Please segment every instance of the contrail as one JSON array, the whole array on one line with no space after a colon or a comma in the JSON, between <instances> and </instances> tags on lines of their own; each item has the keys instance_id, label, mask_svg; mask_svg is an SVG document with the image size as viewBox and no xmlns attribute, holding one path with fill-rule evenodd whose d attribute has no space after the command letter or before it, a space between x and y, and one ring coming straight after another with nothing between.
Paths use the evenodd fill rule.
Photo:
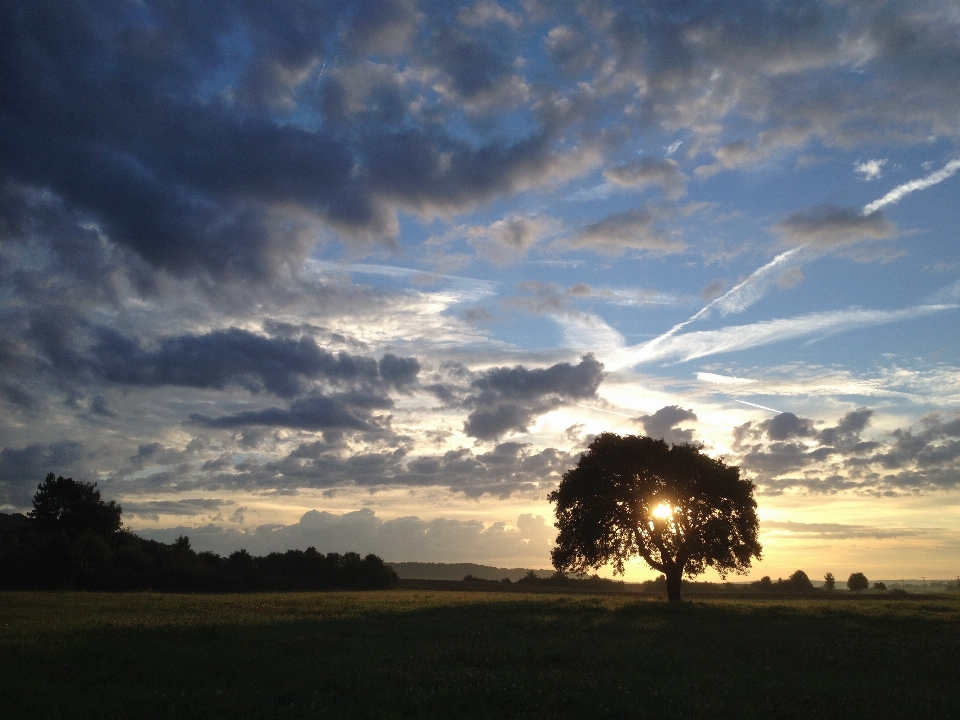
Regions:
<instances>
[{"instance_id":1,"label":"contrail","mask_svg":"<svg viewBox=\"0 0 960 720\"><path fill-rule=\"evenodd\" d=\"M746 401L735 399L733 401L743 404L757 408L766 410L778 414L782 414L782 411Z\"/></svg>"},{"instance_id":2,"label":"contrail","mask_svg":"<svg viewBox=\"0 0 960 720\"><path fill-rule=\"evenodd\" d=\"M644 351L651 350L665 340L671 337L685 327L707 314L714 307L722 304L729 298L742 290L772 269L782 264L788 259L802 249L801 246L782 253L760 268L755 271L743 281L721 296L713 300L687 320L676 325L661 335L651 340L642 347Z\"/></svg>"},{"instance_id":3,"label":"contrail","mask_svg":"<svg viewBox=\"0 0 960 720\"><path fill-rule=\"evenodd\" d=\"M923 189L939 183L953 176L960 168L960 159L955 159L947 163L942 169L931 174L924 178L913 180L896 187L881 198L866 205L862 211L862 215L866 216L886 206L897 202L906 195L915 191Z\"/></svg>"},{"instance_id":4,"label":"contrail","mask_svg":"<svg viewBox=\"0 0 960 720\"><path fill-rule=\"evenodd\" d=\"M629 414L614 411L602 408L577 403L576 406L583 408L620 416L633 419L637 416Z\"/></svg>"}]
</instances>

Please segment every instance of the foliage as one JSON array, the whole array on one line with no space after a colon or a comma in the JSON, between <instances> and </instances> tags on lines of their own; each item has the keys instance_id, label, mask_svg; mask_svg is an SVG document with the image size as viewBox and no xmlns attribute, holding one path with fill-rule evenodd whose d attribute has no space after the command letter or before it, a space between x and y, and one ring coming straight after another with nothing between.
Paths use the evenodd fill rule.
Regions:
<instances>
[{"instance_id":1,"label":"foliage","mask_svg":"<svg viewBox=\"0 0 960 720\"><path fill-rule=\"evenodd\" d=\"M886 584L880 581L873 583L873 589L882 592L886 592L887 588Z\"/></svg>"},{"instance_id":2,"label":"foliage","mask_svg":"<svg viewBox=\"0 0 960 720\"><path fill-rule=\"evenodd\" d=\"M177 591L233 591L367 589L390 588L398 582L397 574L376 555L320 553L313 547L255 557L242 548L225 558L211 552L196 552L191 548L189 538L181 535L172 545L144 539L121 529L121 508L114 501L104 503L94 485L57 477L51 473L38 489L30 516L0 514L0 589L57 589L118 590L147 589Z\"/></svg>"},{"instance_id":3,"label":"foliage","mask_svg":"<svg viewBox=\"0 0 960 720\"><path fill-rule=\"evenodd\" d=\"M797 570L786 580L779 578L774 584L769 576L764 576L760 580L751 582L751 589L758 590L764 592L777 592L793 594L802 594L818 592L805 572L801 570Z\"/></svg>"},{"instance_id":4,"label":"foliage","mask_svg":"<svg viewBox=\"0 0 960 720\"><path fill-rule=\"evenodd\" d=\"M869 581L863 573L857 572L850 575L846 583L849 590L856 592L860 592L867 589L869 586Z\"/></svg>"},{"instance_id":5,"label":"foliage","mask_svg":"<svg viewBox=\"0 0 960 720\"><path fill-rule=\"evenodd\" d=\"M121 529L121 508L115 501L103 502L95 483L78 482L70 478L56 477L53 473L49 473L33 498L33 509L28 515L40 532L48 533L61 532L71 536L76 536L87 530L101 536L109 536Z\"/></svg>"},{"instance_id":6,"label":"foliage","mask_svg":"<svg viewBox=\"0 0 960 720\"><path fill-rule=\"evenodd\" d=\"M829 592L834 591L836 586L836 581L833 573L829 572L824 575L824 582L823 589Z\"/></svg>"},{"instance_id":7,"label":"foliage","mask_svg":"<svg viewBox=\"0 0 960 720\"><path fill-rule=\"evenodd\" d=\"M774 585L770 577L771 576L764 576L759 580L755 581L751 583L751 587L758 590L765 591L769 591L773 589ZM782 582L782 580L778 580L778 582Z\"/></svg>"},{"instance_id":8,"label":"foliage","mask_svg":"<svg viewBox=\"0 0 960 720\"><path fill-rule=\"evenodd\" d=\"M802 570L798 570L790 576L786 583L792 591L802 593L811 592L815 589L806 573Z\"/></svg>"},{"instance_id":9,"label":"foliage","mask_svg":"<svg viewBox=\"0 0 960 720\"><path fill-rule=\"evenodd\" d=\"M607 578L603 578L596 574L571 577L558 570L548 577L540 577L531 569L524 577L518 580L516 584L525 585L546 586L560 588L575 586L579 589L585 588L593 590L603 590L622 589L625 584L621 581L614 580Z\"/></svg>"},{"instance_id":10,"label":"foliage","mask_svg":"<svg viewBox=\"0 0 960 720\"><path fill-rule=\"evenodd\" d=\"M637 554L666 577L669 600L679 600L682 576L694 577L712 566L723 578L729 573L744 573L761 553L753 483L739 477L739 469L705 455L700 447L689 444L668 446L664 441L641 436L622 436L603 432L591 444L575 468L565 473L558 489L547 497L556 505L557 547L551 552L555 569L583 574L611 562L615 573L623 574L625 561ZM669 506L670 516L654 512L661 506Z\"/></svg>"}]
</instances>

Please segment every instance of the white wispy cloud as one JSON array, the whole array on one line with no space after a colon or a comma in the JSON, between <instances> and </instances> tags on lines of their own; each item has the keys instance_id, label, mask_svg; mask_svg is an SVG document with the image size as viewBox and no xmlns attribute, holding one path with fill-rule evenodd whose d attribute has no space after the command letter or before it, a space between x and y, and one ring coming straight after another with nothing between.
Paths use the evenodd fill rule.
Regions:
<instances>
[{"instance_id":1,"label":"white wispy cloud","mask_svg":"<svg viewBox=\"0 0 960 720\"><path fill-rule=\"evenodd\" d=\"M730 290L707 304L699 311L688 319L674 326L658 337L648 342L644 347L651 352L660 344L675 336L681 330L697 320L708 316L713 309L718 309L722 316L742 312L760 299L775 281L774 275L778 275L791 259L799 253L802 247L797 247L782 253L760 268Z\"/></svg>"},{"instance_id":2,"label":"white wispy cloud","mask_svg":"<svg viewBox=\"0 0 960 720\"><path fill-rule=\"evenodd\" d=\"M719 385L744 385L753 383L754 380L747 378L741 378L732 376L728 376L706 372L698 372L696 375L697 379L701 381Z\"/></svg>"},{"instance_id":3,"label":"white wispy cloud","mask_svg":"<svg viewBox=\"0 0 960 720\"><path fill-rule=\"evenodd\" d=\"M960 159L955 159L947 163L942 169L932 173L924 178L913 180L896 187L879 199L867 204L862 211L863 215L868 215L888 205L896 203L907 194L930 187L952 177L960 168Z\"/></svg>"},{"instance_id":4,"label":"white wispy cloud","mask_svg":"<svg viewBox=\"0 0 960 720\"><path fill-rule=\"evenodd\" d=\"M649 343L624 349L618 359L621 367L654 361L673 360L683 362L720 353L737 351L814 334L823 335L876 325L913 319L922 316L959 308L956 304L922 305L894 311L859 309L814 313L791 318L770 320L747 325L731 326L714 330L687 333L679 336L661 337Z\"/></svg>"},{"instance_id":5,"label":"white wispy cloud","mask_svg":"<svg viewBox=\"0 0 960 720\"><path fill-rule=\"evenodd\" d=\"M960 304L928 304L892 311L855 308L851 309L811 314L670 336L662 335L649 342L627 347L622 335L596 316L555 316L555 320L561 324L568 347L592 350L604 364L607 370L615 371L633 367L647 362L668 361L683 362L718 354L738 351L811 335L825 335L878 325L909 320L944 311L960 309Z\"/></svg>"}]
</instances>

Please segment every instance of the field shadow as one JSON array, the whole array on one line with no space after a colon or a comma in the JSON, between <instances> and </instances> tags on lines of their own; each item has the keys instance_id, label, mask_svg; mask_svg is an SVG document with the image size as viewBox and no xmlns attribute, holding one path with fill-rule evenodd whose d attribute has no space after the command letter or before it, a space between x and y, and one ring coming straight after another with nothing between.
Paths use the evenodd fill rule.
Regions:
<instances>
[{"instance_id":1,"label":"field shadow","mask_svg":"<svg viewBox=\"0 0 960 720\"><path fill-rule=\"evenodd\" d=\"M356 601L368 605L347 618L284 611L282 597L274 609L257 615L196 617L188 623L145 617L143 621L103 622L26 637L8 644L1 660L3 695L11 717L266 718L337 717L375 718L590 717L710 718L892 717L907 709L922 717L950 717L960 705L960 615L957 604L931 602L914 606L788 603L668 603L605 598L507 597L436 605L425 593L422 605L379 607L372 593Z\"/></svg>"}]
</instances>

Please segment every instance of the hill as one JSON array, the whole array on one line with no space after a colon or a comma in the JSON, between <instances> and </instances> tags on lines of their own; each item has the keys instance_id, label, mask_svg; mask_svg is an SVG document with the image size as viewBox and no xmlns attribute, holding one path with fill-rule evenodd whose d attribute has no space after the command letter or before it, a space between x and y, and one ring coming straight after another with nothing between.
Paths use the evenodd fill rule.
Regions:
<instances>
[{"instance_id":1,"label":"hill","mask_svg":"<svg viewBox=\"0 0 960 720\"><path fill-rule=\"evenodd\" d=\"M387 562L402 580L463 580L465 576L470 575L476 578L487 580L500 580L508 577L512 582L516 582L525 576L530 570L526 568L502 568L471 563L437 563L415 562ZM548 578L555 572L550 569L532 570L539 577Z\"/></svg>"}]
</instances>

